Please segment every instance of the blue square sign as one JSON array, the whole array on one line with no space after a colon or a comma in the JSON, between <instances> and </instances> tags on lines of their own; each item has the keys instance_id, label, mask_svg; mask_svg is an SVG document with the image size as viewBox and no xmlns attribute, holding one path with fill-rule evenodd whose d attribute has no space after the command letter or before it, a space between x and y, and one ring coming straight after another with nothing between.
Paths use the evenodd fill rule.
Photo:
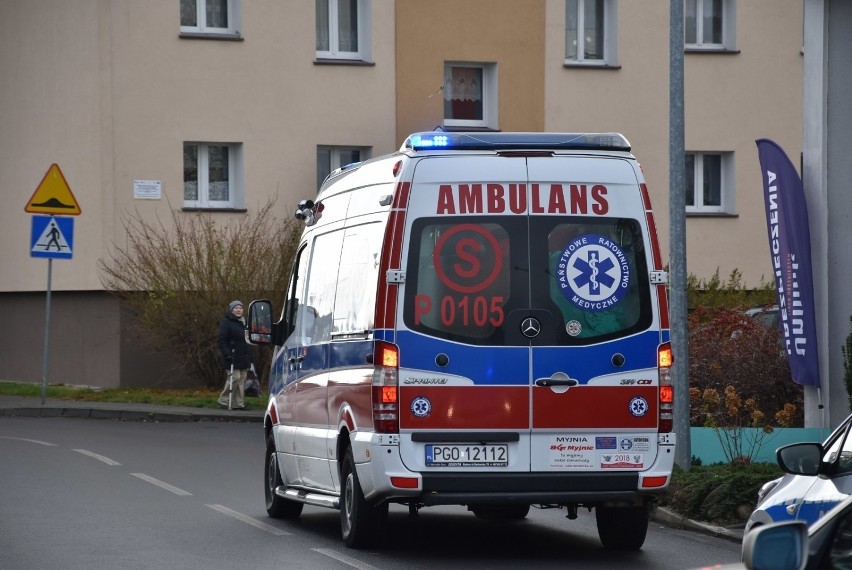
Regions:
<instances>
[{"instance_id":1,"label":"blue square sign","mask_svg":"<svg viewBox=\"0 0 852 570\"><path fill-rule=\"evenodd\" d=\"M53 216L43 216L35 215L32 219L32 226L30 246L31 250L31 257L59 259L71 259L73 252L73 218Z\"/></svg>"}]
</instances>

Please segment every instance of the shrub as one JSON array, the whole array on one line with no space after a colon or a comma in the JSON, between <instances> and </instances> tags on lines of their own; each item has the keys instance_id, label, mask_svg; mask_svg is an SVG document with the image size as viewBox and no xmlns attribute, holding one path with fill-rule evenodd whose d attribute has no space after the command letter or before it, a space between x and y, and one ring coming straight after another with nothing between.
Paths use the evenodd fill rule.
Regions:
<instances>
[{"instance_id":1,"label":"shrub","mask_svg":"<svg viewBox=\"0 0 852 570\"><path fill-rule=\"evenodd\" d=\"M153 349L176 357L184 374L194 382L209 386L218 386L222 379L220 360L216 343L218 324L231 300L239 299L246 303L255 298L283 299L301 229L293 220L278 220L272 214L273 199L258 210L237 220L223 222L210 212L186 213L172 210L170 223L144 220L138 213L127 217L123 222L127 237L127 247L114 246L109 258L99 260L98 265L101 281L105 288L118 296L132 313L137 330L145 342ZM271 355L266 349L255 352L255 364L260 374L267 369Z\"/></svg>"},{"instance_id":2,"label":"shrub","mask_svg":"<svg viewBox=\"0 0 852 570\"><path fill-rule=\"evenodd\" d=\"M741 402L751 401L752 411L770 414L765 424L772 426L803 426L803 388L792 381L788 363L782 348L780 331L762 324L744 314L742 309L700 307L689 313L689 387L702 396L709 389L721 397L730 385ZM753 425L753 422L729 423L720 415L708 424L707 410L701 410L701 397L691 401L691 426L712 425L714 420L719 427Z\"/></svg>"}]
</instances>

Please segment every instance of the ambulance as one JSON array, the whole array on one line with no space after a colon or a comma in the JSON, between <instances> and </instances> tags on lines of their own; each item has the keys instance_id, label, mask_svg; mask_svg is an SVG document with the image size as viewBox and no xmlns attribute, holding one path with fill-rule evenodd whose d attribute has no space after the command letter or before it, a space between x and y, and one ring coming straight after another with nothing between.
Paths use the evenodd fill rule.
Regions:
<instances>
[{"instance_id":1,"label":"ambulance","mask_svg":"<svg viewBox=\"0 0 852 570\"><path fill-rule=\"evenodd\" d=\"M266 415L265 499L270 517L296 519L306 504L339 509L343 541L352 548L380 545L390 504L405 505L412 514L433 505L461 505L481 519L523 520L532 508L564 510L568 519L576 519L580 510L594 511L600 539L606 548L636 550L644 544L653 499L668 490L674 462L672 362L666 284L653 215L643 174L624 136L615 133L422 132L410 135L398 152L341 168L328 176L316 197L299 203L295 216L305 224L279 320L271 300L256 300L249 305L247 331L251 343L274 347Z\"/></svg>"}]
</instances>

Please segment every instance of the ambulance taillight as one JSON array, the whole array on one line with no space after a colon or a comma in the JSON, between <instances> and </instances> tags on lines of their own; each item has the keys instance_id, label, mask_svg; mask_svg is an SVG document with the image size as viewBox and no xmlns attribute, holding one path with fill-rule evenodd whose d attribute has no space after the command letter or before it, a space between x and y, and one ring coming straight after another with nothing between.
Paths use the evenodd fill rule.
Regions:
<instances>
[{"instance_id":1,"label":"ambulance taillight","mask_svg":"<svg viewBox=\"0 0 852 570\"><path fill-rule=\"evenodd\" d=\"M670 343L665 343L659 346L658 353L659 391L659 427L658 429L660 433L670 433L673 428L673 419L674 391L672 383L671 370L673 363L673 356Z\"/></svg>"},{"instance_id":2,"label":"ambulance taillight","mask_svg":"<svg viewBox=\"0 0 852 570\"><path fill-rule=\"evenodd\" d=\"M378 433L399 433L398 375L399 359L397 346L386 342L376 341L374 352L374 369L372 383L372 412L374 429Z\"/></svg>"}]
</instances>

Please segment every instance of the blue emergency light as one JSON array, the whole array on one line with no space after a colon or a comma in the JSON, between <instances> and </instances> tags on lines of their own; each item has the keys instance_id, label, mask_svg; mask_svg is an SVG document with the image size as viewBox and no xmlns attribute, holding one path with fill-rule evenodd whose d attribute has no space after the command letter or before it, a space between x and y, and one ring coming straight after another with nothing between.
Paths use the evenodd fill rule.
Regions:
<instances>
[{"instance_id":1,"label":"blue emergency light","mask_svg":"<svg viewBox=\"0 0 852 570\"><path fill-rule=\"evenodd\" d=\"M552 133L518 132L509 133L499 132L421 132L410 135L400 150L434 150L438 149L457 150L527 150L531 149L566 150L581 150L630 151L630 145L624 136L618 133Z\"/></svg>"}]
</instances>

